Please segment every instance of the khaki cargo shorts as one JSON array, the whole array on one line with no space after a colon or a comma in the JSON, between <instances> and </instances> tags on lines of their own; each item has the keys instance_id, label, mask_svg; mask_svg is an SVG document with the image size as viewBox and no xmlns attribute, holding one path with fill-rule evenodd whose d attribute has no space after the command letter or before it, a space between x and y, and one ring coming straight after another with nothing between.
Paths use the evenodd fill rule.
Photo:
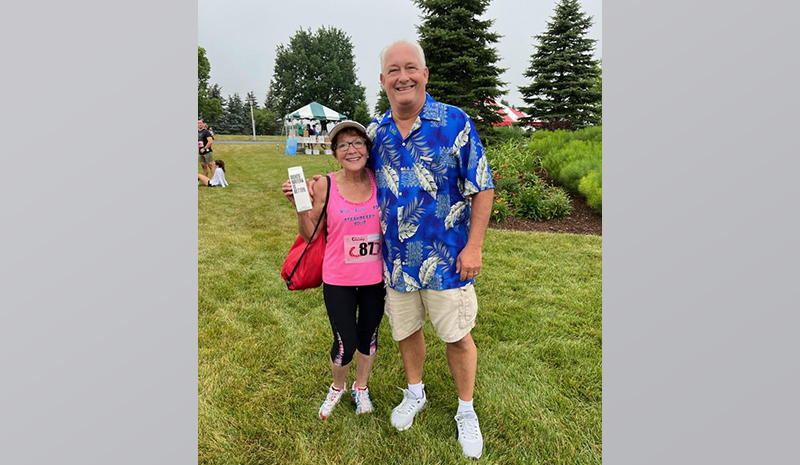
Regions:
<instances>
[{"instance_id":1,"label":"khaki cargo shorts","mask_svg":"<svg viewBox=\"0 0 800 465\"><path fill-rule=\"evenodd\" d=\"M476 295L472 283L460 288L445 290L422 290L406 293L396 291L387 286L385 312L390 322L393 340L401 341L423 327L426 320L426 313L430 316L431 322L440 339L447 343L457 342L467 335L474 327L478 309Z\"/></svg>"},{"instance_id":2,"label":"khaki cargo shorts","mask_svg":"<svg viewBox=\"0 0 800 465\"><path fill-rule=\"evenodd\" d=\"M203 153L200 153L198 159L200 164L201 163L209 163L213 162L213 152L207 152Z\"/></svg>"}]
</instances>

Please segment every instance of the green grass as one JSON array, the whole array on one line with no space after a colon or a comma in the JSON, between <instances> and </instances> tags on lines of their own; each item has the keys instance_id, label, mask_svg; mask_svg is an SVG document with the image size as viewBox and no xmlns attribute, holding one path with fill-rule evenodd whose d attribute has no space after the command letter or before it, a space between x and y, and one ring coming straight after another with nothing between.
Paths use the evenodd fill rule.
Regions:
<instances>
[{"instance_id":1,"label":"green grass","mask_svg":"<svg viewBox=\"0 0 800 465\"><path fill-rule=\"evenodd\" d=\"M215 134L214 140L219 141L252 141L253 139L252 134L248 135L237 135L219 134ZM285 142L286 138L285 136L267 135L256 135L256 141L262 141ZM213 150L216 152L216 148Z\"/></svg>"},{"instance_id":2,"label":"green grass","mask_svg":"<svg viewBox=\"0 0 800 465\"><path fill-rule=\"evenodd\" d=\"M405 379L399 354L386 319L382 323L370 389L376 412L358 417L348 396L325 423L315 416L331 380L329 366L330 330L320 290L288 291L280 277L281 262L297 234L295 211L279 190L290 166L303 165L307 177L334 169L333 156L284 156L279 145L242 145L215 146L215 158L226 160L228 189L199 187L198 304L199 308L198 457L200 464L436 464L465 463L455 436L456 392L447 365L444 346L428 322L424 330L428 345L424 379L429 398L428 408L419 414L412 429L399 433L389 423L390 410L400 401ZM475 400L485 443L481 464L601 464L602 414L601 237L491 230L486 233L483 271L476 284L480 309L474 335L479 354Z\"/></svg>"}]
</instances>

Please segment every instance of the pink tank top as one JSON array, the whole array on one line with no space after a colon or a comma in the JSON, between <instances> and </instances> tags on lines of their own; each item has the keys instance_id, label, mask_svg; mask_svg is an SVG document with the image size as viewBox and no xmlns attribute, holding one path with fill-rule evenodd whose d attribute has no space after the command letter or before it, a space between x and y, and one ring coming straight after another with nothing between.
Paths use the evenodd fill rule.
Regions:
<instances>
[{"instance_id":1,"label":"pink tank top","mask_svg":"<svg viewBox=\"0 0 800 465\"><path fill-rule=\"evenodd\" d=\"M328 284L342 286L356 286L377 284L383 280L382 239L380 221L380 213L376 198L376 181L373 171L367 168L371 186L371 196L367 201L360 203L353 203L343 198L338 189L333 173L327 174L331 185L327 219L327 231L328 235L323 264L323 281Z\"/></svg>"}]
</instances>

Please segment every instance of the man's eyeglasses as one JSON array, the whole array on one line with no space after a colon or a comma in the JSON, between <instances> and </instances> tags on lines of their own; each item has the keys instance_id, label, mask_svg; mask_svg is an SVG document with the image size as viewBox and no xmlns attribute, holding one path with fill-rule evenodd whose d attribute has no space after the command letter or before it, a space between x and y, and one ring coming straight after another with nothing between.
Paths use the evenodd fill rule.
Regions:
<instances>
[{"instance_id":1,"label":"man's eyeglasses","mask_svg":"<svg viewBox=\"0 0 800 465\"><path fill-rule=\"evenodd\" d=\"M349 150L350 144L357 149L360 149L366 146L365 141L359 139L355 141L351 142L342 142L336 145L336 151L345 151Z\"/></svg>"}]
</instances>

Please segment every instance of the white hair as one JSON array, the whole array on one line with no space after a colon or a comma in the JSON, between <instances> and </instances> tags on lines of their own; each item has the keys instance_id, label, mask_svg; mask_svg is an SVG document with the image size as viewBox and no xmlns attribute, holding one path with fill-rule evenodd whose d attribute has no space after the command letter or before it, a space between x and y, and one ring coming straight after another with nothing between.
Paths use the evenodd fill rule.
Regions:
<instances>
[{"instance_id":1,"label":"white hair","mask_svg":"<svg viewBox=\"0 0 800 465\"><path fill-rule=\"evenodd\" d=\"M422 68L426 67L425 55L423 50L419 43L415 41L410 41L403 39L399 39L388 45L381 50L380 54L380 58L381 72L383 72L385 64L385 57L388 50L394 46L400 44L406 44L410 45L415 48L418 53L420 60L421 60Z\"/></svg>"}]
</instances>

